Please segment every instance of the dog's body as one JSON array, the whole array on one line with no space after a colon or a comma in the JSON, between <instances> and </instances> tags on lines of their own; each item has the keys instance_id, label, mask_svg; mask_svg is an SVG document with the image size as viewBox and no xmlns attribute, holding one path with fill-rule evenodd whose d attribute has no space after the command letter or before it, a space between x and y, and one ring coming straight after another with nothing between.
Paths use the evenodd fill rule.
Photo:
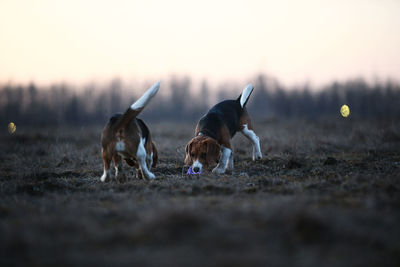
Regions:
<instances>
[{"instance_id":1,"label":"dog's body","mask_svg":"<svg viewBox=\"0 0 400 267\"><path fill-rule=\"evenodd\" d=\"M148 179L155 179L154 174L150 172L150 167L155 167L158 157L157 149L152 141L150 132L144 121L135 117L139 114L158 91L160 83L158 82L145 92L142 97L132 104L124 114L117 114L110 118L103 130L101 138L102 154L104 165L104 172L100 180L103 182L111 178L111 172L110 168L112 159L115 167L115 176L118 181L122 174L121 160L124 159L128 165L132 166L139 170L138 175Z\"/></svg>"},{"instance_id":2,"label":"dog's body","mask_svg":"<svg viewBox=\"0 0 400 267\"><path fill-rule=\"evenodd\" d=\"M251 120L245 106L254 87L250 84L244 90L237 100L226 100L219 103L210 109L206 115L201 118L196 127L195 136L186 146L186 153L185 164L189 166L192 161L194 172L201 172L202 168L210 165L216 162L221 152L221 156L218 164L213 170L214 173L224 173L227 168L233 170L233 158L232 147L230 143L231 138L235 135L237 131L241 131L252 143L253 147L253 160L262 158L259 139L253 130Z\"/></svg>"}]
</instances>

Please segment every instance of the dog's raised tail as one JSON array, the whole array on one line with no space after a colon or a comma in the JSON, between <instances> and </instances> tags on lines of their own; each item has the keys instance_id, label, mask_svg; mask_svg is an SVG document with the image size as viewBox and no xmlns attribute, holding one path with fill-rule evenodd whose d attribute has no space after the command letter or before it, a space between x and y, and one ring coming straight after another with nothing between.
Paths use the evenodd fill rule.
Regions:
<instances>
[{"instance_id":1,"label":"dog's raised tail","mask_svg":"<svg viewBox=\"0 0 400 267\"><path fill-rule=\"evenodd\" d=\"M248 84L244 89L240 96L239 96L237 100L240 101L241 107L244 108L247 103L248 100L254 88L252 84Z\"/></svg>"},{"instance_id":2,"label":"dog's raised tail","mask_svg":"<svg viewBox=\"0 0 400 267\"><path fill-rule=\"evenodd\" d=\"M160 83L162 82L158 81L150 88L136 101L130 106L130 109L135 110L140 112L149 102L156 94L158 92L160 85Z\"/></svg>"},{"instance_id":3,"label":"dog's raised tail","mask_svg":"<svg viewBox=\"0 0 400 267\"><path fill-rule=\"evenodd\" d=\"M135 101L121 117L119 121L116 125L115 129L118 129L124 126L128 123L139 114L150 101L157 93L159 89L161 81L158 81L143 94L139 99Z\"/></svg>"}]
</instances>

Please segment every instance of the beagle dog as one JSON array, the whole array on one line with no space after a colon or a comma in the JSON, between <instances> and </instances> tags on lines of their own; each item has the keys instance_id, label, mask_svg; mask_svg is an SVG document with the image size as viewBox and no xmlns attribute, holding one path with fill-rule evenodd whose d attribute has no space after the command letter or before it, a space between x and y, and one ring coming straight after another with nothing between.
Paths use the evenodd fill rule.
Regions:
<instances>
[{"instance_id":1,"label":"beagle dog","mask_svg":"<svg viewBox=\"0 0 400 267\"><path fill-rule=\"evenodd\" d=\"M132 104L124 114L117 114L111 117L109 121L104 128L101 136L102 156L104 164L104 172L100 179L103 183L111 178L111 172L110 168L111 162L113 159L115 170L115 177L118 182L122 176L121 159L123 158L128 165L135 167L138 171L138 176L148 179L154 179L155 175L150 172L151 167L155 167L157 162L158 156L157 150L155 145L152 141L151 135L149 130L145 123L140 119L136 118L137 116L157 93L161 82L157 82L142 95L137 101Z\"/></svg>"},{"instance_id":2,"label":"beagle dog","mask_svg":"<svg viewBox=\"0 0 400 267\"><path fill-rule=\"evenodd\" d=\"M193 162L192 169L195 173L200 173L204 167L205 169L219 160L218 164L211 172L223 175L228 168L233 170L233 157L232 148L230 141L238 130L251 141L253 148L253 160L262 158L259 138L253 130L251 120L245 106L253 90L253 86L249 83L245 88L240 96L235 100L226 100L219 103L210 109L206 115L201 118L196 127L195 132L195 136L186 146L186 152L185 165L189 165Z\"/></svg>"}]
</instances>

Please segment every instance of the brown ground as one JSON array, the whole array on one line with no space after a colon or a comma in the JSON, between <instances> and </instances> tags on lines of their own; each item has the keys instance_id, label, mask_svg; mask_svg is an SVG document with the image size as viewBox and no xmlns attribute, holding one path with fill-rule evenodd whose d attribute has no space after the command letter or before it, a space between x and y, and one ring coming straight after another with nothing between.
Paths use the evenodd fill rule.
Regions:
<instances>
[{"instance_id":1,"label":"brown ground","mask_svg":"<svg viewBox=\"0 0 400 267\"><path fill-rule=\"evenodd\" d=\"M400 121L360 121L338 118L324 121L290 121L272 120L255 122L256 132L260 136L264 158L258 162L251 162L251 146L241 134L234 138L235 164L236 169L233 174L219 175L208 174L190 176L182 175L184 147L194 131L194 124L188 125L165 123L149 124L160 153L160 161L154 172L159 179L149 182L133 178L124 183L101 183L102 165L100 154L100 128L58 129L24 129L19 124L15 135L2 132L0 147L0 265L86 265L107 266L111 265L136 266L400 266Z\"/></svg>"}]
</instances>

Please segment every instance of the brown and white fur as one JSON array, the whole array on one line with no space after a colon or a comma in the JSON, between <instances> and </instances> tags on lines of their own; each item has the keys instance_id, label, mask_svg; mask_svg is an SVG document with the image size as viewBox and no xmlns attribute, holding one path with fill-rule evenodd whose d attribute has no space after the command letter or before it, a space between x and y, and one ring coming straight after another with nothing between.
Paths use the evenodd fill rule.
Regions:
<instances>
[{"instance_id":1,"label":"brown and white fur","mask_svg":"<svg viewBox=\"0 0 400 267\"><path fill-rule=\"evenodd\" d=\"M151 167L155 167L158 156L156 147L152 140L150 132L144 122L136 117L156 94L160 86L160 82L157 82L142 95L137 101L132 104L124 114L118 114L113 116L106 125L103 130L101 138L102 154L104 165L104 172L100 179L103 183L111 178L111 162L113 159L115 170L115 177L118 182L122 175L121 159L124 159L128 165L135 167L138 171L138 175L147 179L154 179L155 175L150 171Z\"/></svg>"},{"instance_id":2,"label":"brown and white fur","mask_svg":"<svg viewBox=\"0 0 400 267\"><path fill-rule=\"evenodd\" d=\"M238 130L251 141L253 148L253 160L262 158L260 147L259 137L255 133L252 126L251 120L245 106L254 87L249 83L245 88L240 96L235 100L226 100L219 103L210 109L206 115L201 118L196 127L195 132L195 136L186 146L186 153L185 164L189 166L192 162L192 168L194 172L201 172L203 168L207 168L211 165L216 163L219 157L218 165L211 172L221 174L228 169L233 170L233 156L232 147L230 141Z\"/></svg>"}]
</instances>

